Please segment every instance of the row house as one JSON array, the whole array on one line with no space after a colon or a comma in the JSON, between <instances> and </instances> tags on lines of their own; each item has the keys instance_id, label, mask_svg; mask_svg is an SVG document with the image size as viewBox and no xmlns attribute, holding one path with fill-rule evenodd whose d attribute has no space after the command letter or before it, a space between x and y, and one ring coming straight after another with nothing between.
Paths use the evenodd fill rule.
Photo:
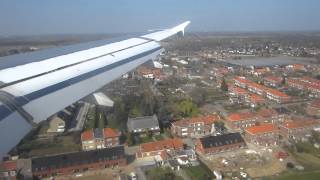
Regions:
<instances>
[{"instance_id":1,"label":"row house","mask_svg":"<svg viewBox=\"0 0 320 180\"><path fill-rule=\"evenodd\" d=\"M229 87L228 89L229 99L231 103L241 103L243 102L245 98L249 93L246 89L239 87L230 85L227 87Z\"/></svg>"},{"instance_id":2,"label":"row house","mask_svg":"<svg viewBox=\"0 0 320 180\"><path fill-rule=\"evenodd\" d=\"M5 161L0 164L0 179L9 180L15 180L17 179L16 175L17 177L17 161L13 160L8 160L10 161Z\"/></svg>"},{"instance_id":3,"label":"row house","mask_svg":"<svg viewBox=\"0 0 320 180\"><path fill-rule=\"evenodd\" d=\"M233 113L227 116L226 118L227 122L226 120L228 126L233 129L242 129L248 127L254 126L256 123L258 118L256 114L251 112L243 112L241 113Z\"/></svg>"},{"instance_id":4,"label":"row house","mask_svg":"<svg viewBox=\"0 0 320 180\"><path fill-rule=\"evenodd\" d=\"M267 98L270 100L275 101L278 103L283 103L287 102L291 100L290 96L278 90L270 88L267 87L256 83L246 79L243 77L237 77L235 78L234 79L235 85L236 85L242 88L246 88L251 92Z\"/></svg>"},{"instance_id":5,"label":"row house","mask_svg":"<svg viewBox=\"0 0 320 180\"><path fill-rule=\"evenodd\" d=\"M283 81L283 78L281 77L276 76L272 75L270 76L268 76L264 77L264 84L268 86L275 87L277 87L281 85Z\"/></svg>"},{"instance_id":6,"label":"row house","mask_svg":"<svg viewBox=\"0 0 320 180\"><path fill-rule=\"evenodd\" d=\"M320 99L315 99L317 100L312 101L307 107L306 111L308 115L314 116L318 116L319 118L320 114Z\"/></svg>"},{"instance_id":7,"label":"row house","mask_svg":"<svg viewBox=\"0 0 320 180\"><path fill-rule=\"evenodd\" d=\"M82 149L84 151L94 150L97 149L101 149L109 147L117 146L121 143L119 141L121 133L114 129L109 128L106 128L102 129L92 129L84 131L81 135Z\"/></svg>"},{"instance_id":8,"label":"row house","mask_svg":"<svg viewBox=\"0 0 320 180\"><path fill-rule=\"evenodd\" d=\"M248 84L252 82L251 81L246 79L245 77L238 76L234 78L234 83L237 87L238 86L242 88L245 88L246 89Z\"/></svg>"},{"instance_id":9,"label":"row house","mask_svg":"<svg viewBox=\"0 0 320 180\"><path fill-rule=\"evenodd\" d=\"M187 119L183 119L172 123L171 129L171 133L176 136L181 137L196 137L203 136L211 134L215 131L214 124L215 121L220 120L219 116L215 114L214 114L212 115L211 115L195 117Z\"/></svg>"},{"instance_id":10,"label":"row house","mask_svg":"<svg viewBox=\"0 0 320 180\"><path fill-rule=\"evenodd\" d=\"M245 129L245 138L247 141L248 142L253 143L259 145L265 146L276 145L279 143L279 130L276 125L269 123L271 124L263 124L255 126L250 127Z\"/></svg>"},{"instance_id":11,"label":"row house","mask_svg":"<svg viewBox=\"0 0 320 180\"><path fill-rule=\"evenodd\" d=\"M152 142L146 143L141 144L137 153L136 152L136 157L139 158L155 158L159 156L166 156L168 152L175 151L179 151L183 150L183 144L182 139L178 138L175 138L171 139L167 139L159 141Z\"/></svg>"},{"instance_id":12,"label":"row house","mask_svg":"<svg viewBox=\"0 0 320 180\"><path fill-rule=\"evenodd\" d=\"M286 68L287 70L296 71L307 71L306 67L304 65L300 64L290 64L292 65L287 65Z\"/></svg>"},{"instance_id":13,"label":"row house","mask_svg":"<svg viewBox=\"0 0 320 180\"><path fill-rule=\"evenodd\" d=\"M69 153L50 156L38 157L32 159L32 173L34 177L39 179L52 177L59 176L74 175L92 170L101 170L107 168L122 167L127 165L127 161L125 153L123 146L119 146L115 147L98 150L86 151Z\"/></svg>"},{"instance_id":14,"label":"row house","mask_svg":"<svg viewBox=\"0 0 320 180\"><path fill-rule=\"evenodd\" d=\"M252 82L251 81L248 85L247 83L247 87L248 91L249 91L253 93L255 93L259 95L263 96L266 90L266 87L262 85Z\"/></svg>"},{"instance_id":15,"label":"row house","mask_svg":"<svg viewBox=\"0 0 320 180\"><path fill-rule=\"evenodd\" d=\"M196 152L199 154L208 155L220 153L225 152L232 151L244 148L246 147L246 144L240 133L228 133L230 134L226 134L215 136L209 136L197 139L196 144Z\"/></svg>"},{"instance_id":16,"label":"row house","mask_svg":"<svg viewBox=\"0 0 320 180\"><path fill-rule=\"evenodd\" d=\"M316 94L320 94L320 80L319 80L312 78L308 77L305 77L301 78L288 78L286 81L287 85L294 88L301 90L310 91L312 93Z\"/></svg>"},{"instance_id":17,"label":"row house","mask_svg":"<svg viewBox=\"0 0 320 180\"><path fill-rule=\"evenodd\" d=\"M256 94L249 94L251 95L247 95L245 98L245 101L249 106L253 108L259 106L257 105L261 105L265 103L266 101L264 97Z\"/></svg>"},{"instance_id":18,"label":"row house","mask_svg":"<svg viewBox=\"0 0 320 180\"><path fill-rule=\"evenodd\" d=\"M279 124L283 122L286 115L277 113L277 111L273 109L269 109L263 108L264 109L260 109L257 113L249 112L233 113L228 115L225 119L228 126L233 129L244 129L259 124L268 123Z\"/></svg>"},{"instance_id":19,"label":"row house","mask_svg":"<svg viewBox=\"0 0 320 180\"><path fill-rule=\"evenodd\" d=\"M311 131L319 125L319 122L315 120L307 120L303 119L305 120L287 120L282 124L278 127L280 127L280 132L283 137L290 139L298 140L306 137L311 134Z\"/></svg>"},{"instance_id":20,"label":"row house","mask_svg":"<svg viewBox=\"0 0 320 180\"><path fill-rule=\"evenodd\" d=\"M276 101L278 103L285 103L290 101L291 99L291 97L284 93L275 89L270 89L270 87L267 91L266 89L266 97L271 100Z\"/></svg>"},{"instance_id":21,"label":"row house","mask_svg":"<svg viewBox=\"0 0 320 180\"><path fill-rule=\"evenodd\" d=\"M282 113L278 113L275 109L271 109L263 108L258 111L257 114L259 117L259 123L267 123L278 124L283 123L286 116Z\"/></svg>"}]
</instances>

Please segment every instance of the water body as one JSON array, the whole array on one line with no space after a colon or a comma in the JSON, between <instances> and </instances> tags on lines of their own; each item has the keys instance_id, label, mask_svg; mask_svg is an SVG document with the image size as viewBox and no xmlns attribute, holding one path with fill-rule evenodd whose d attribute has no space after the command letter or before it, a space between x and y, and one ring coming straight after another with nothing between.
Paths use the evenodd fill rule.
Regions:
<instances>
[{"instance_id":1,"label":"water body","mask_svg":"<svg viewBox=\"0 0 320 180\"><path fill-rule=\"evenodd\" d=\"M285 65L292 64L312 64L316 63L316 59L312 58L295 57L285 56L281 56L277 57L272 57L266 58L268 57L252 58L246 58L238 60L225 60L223 61L234 65L247 66L245 67L253 66L257 67L266 66Z\"/></svg>"}]
</instances>

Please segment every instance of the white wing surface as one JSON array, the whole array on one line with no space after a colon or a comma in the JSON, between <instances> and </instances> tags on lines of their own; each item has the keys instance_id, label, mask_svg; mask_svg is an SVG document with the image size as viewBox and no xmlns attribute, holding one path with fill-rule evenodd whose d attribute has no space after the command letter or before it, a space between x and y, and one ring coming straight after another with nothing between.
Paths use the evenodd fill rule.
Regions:
<instances>
[{"instance_id":1,"label":"white wing surface","mask_svg":"<svg viewBox=\"0 0 320 180\"><path fill-rule=\"evenodd\" d=\"M10 56L0 58L0 158L17 144L28 132L40 122L73 103L101 88L101 87L149 60L155 58L162 50L159 41L179 33L183 34L185 28L190 22L186 22L178 26L149 34L111 43L100 41L50 50L29 53Z\"/></svg>"}]
</instances>

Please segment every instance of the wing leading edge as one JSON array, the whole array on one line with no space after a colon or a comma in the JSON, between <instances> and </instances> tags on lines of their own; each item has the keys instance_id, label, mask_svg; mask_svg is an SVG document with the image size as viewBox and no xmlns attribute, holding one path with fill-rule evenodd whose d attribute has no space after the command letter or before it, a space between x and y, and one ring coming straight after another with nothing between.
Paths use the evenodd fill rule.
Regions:
<instances>
[{"instance_id":1,"label":"wing leading edge","mask_svg":"<svg viewBox=\"0 0 320 180\"><path fill-rule=\"evenodd\" d=\"M58 55L48 58L44 58L33 62L29 63L23 63L16 66L8 67L0 70L0 158L12 148L36 125L62 109L101 88L101 87L149 60L155 58L162 50L161 45L157 42L179 33L184 33L184 29L190 22L188 21L175 27L161 31L109 44L104 44L74 52ZM0 59L2 62L10 61L10 56ZM33 56L30 54L25 55L29 58ZM19 58L24 58L22 53Z\"/></svg>"}]
</instances>

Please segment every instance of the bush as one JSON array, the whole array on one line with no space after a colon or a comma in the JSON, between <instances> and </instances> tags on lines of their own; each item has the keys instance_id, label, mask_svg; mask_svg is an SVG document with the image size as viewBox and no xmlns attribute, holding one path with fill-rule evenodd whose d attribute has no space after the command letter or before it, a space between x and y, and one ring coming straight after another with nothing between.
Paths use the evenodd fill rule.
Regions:
<instances>
[{"instance_id":1,"label":"bush","mask_svg":"<svg viewBox=\"0 0 320 180\"><path fill-rule=\"evenodd\" d=\"M286 165L287 168L289 169L293 169L295 166L292 162L288 162Z\"/></svg>"}]
</instances>

